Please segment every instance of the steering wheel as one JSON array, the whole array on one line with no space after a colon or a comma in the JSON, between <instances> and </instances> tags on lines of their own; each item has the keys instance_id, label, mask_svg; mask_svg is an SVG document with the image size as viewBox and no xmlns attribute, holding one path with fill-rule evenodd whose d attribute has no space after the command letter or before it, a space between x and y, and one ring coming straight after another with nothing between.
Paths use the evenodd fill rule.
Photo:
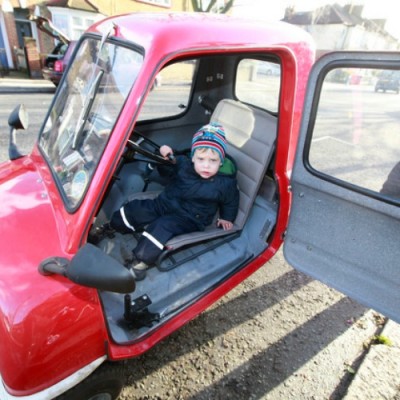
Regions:
<instances>
[{"instance_id":1,"label":"steering wheel","mask_svg":"<svg viewBox=\"0 0 400 400\"><path fill-rule=\"evenodd\" d=\"M159 152L160 146L142 134L135 130L133 133L140 138L136 141L132 141L134 140L129 139L127 143L127 147L131 150L138 153L159 164L171 164L172 160L173 160L173 156L167 160L162 157Z\"/></svg>"}]
</instances>

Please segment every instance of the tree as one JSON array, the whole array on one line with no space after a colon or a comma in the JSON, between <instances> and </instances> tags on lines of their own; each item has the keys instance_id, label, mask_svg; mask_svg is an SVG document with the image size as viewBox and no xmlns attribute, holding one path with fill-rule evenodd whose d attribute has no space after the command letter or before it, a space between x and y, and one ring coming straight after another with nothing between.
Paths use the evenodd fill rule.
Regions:
<instances>
[{"instance_id":1,"label":"tree","mask_svg":"<svg viewBox=\"0 0 400 400\"><path fill-rule=\"evenodd\" d=\"M194 11L197 12L212 12L216 5L218 7L216 11L214 12L221 13L226 13L232 6L234 2L234 0L232 0L224 1L224 5L219 7L218 6L219 1L217 0L192 0L192 6Z\"/></svg>"}]
</instances>

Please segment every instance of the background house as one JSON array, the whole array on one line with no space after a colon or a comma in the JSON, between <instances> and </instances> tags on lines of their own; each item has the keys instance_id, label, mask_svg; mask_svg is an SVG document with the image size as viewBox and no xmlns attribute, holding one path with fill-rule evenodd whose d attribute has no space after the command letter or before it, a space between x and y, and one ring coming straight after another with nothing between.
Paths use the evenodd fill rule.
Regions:
<instances>
[{"instance_id":1,"label":"background house","mask_svg":"<svg viewBox=\"0 0 400 400\"><path fill-rule=\"evenodd\" d=\"M55 45L55 40L37 29L35 24L29 20L29 15L32 14L50 19L56 27L72 40L78 39L81 35L92 23L107 16L140 11L148 12L193 11L191 0L47 0L1 0L0 17L0 66L3 70L26 68L30 71L31 77L40 77L40 64L47 54L51 52ZM26 49L27 45L29 49L29 58Z\"/></svg>"},{"instance_id":2,"label":"background house","mask_svg":"<svg viewBox=\"0 0 400 400\"><path fill-rule=\"evenodd\" d=\"M26 62L26 47L28 42L33 60L28 60L30 72L38 69L41 61L54 48L55 40L43 33L37 30L36 25L27 19L30 13L48 18L72 40L78 39L88 26L105 16L137 11L152 12L185 11L193 11L192 0L0 0L0 68L6 69L19 69ZM352 4L342 6L338 4L330 4L305 12L297 12L295 6L286 8L283 20L299 26L309 32L315 40L317 49L317 57L327 52L338 50L400 50L399 41L385 30L386 19L372 19L362 18L364 6ZM260 16L257 6L249 6L250 2L246 0L235 0L232 9L237 9L239 15L244 15L244 8L251 8L255 15ZM220 8L227 4L228 0L218 0L216 7ZM280 19L283 14L284 7L280 5L275 5L274 9L281 9Z\"/></svg>"},{"instance_id":3,"label":"background house","mask_svg":"<svg viewBox=\"0 0 400 400\"><path fill-rule=\"evenodd\" d=\"M344 6L337 4L323 6L312 11L302 12L296 12L293 7L287 8L283 20L292 24L297 25L309 32L313 37L316 43L317 57L330 51L341 50L398 50L400 47L398 40L387 32L385 28L386 19L366 19L362 17L363 10L364 6L360 5L349 4Z\"/></svg>"}]
</instances>

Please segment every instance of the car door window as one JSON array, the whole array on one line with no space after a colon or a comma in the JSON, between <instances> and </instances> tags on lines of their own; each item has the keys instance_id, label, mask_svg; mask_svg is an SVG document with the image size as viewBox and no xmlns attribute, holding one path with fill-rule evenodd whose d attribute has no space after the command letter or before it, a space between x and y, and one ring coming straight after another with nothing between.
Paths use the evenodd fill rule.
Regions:
<instances>
[{"instance_id":1,"label":"car door window","mask_svg":"<svg viewBox=\"0 0 400 400\"><path fill-rule=\"evenodd\" d=\"M237 99L243 102L266 110L272 113L277 113L278 109L281 77L281 66L276 62L254 59L242 59L238 65L236 78L235 91Z\"/></svg>"},{"instance_id":2,"label":"car door window","mask_svg":"<svg viewBox=\"0 0 400 400\"><path fill-rule=\"evenodd\" d=\"M400 116L398 103L399 99L399 72L395 70L388 70L364 68L352 69L337 68L330 71L327 75L322 87L310 146L309 161L311 168L327 176L341 181L345 185L351 185L357 190L364 190L391 196L400 200Z\"/></svg>"},{"instance_id":3,"label":"car door window","mask_svg":"<svg viewBox=\"0 0 400 400\"><path fill-rule=\"evenodd\" d=\"M167 66L158 73L152 85L151 90L144 104L140 114L139 120L145 120L172 117L181 114L187 109L192 91L193 79L197 65L197 60L186 60L184 61L175 63Z\"/></svg>"},{"instance_id":4,"label":"car door window","mask_svg":"<svg viewBox=\"0 0 400 400\"><path fill-rule=\"evenodd\" d=\"M396 175L400 158L399 133L400 121L397 88L382 90L382 77L395 75L400 66L397 53L349 52L332 52L317 60L309 78L294 166L291 175L291 185L292 199L289 224L285 235L284 252L287 261L294 267L318 279L362 303L400 322L400 300L399 296L400 278L398 263L400 256L399 236L400 222L400 200L395 194L383 193L386 187L398 189L398 178L394 179L391 185L387 184L388 176Z\"/></svg>"}]
</instances>

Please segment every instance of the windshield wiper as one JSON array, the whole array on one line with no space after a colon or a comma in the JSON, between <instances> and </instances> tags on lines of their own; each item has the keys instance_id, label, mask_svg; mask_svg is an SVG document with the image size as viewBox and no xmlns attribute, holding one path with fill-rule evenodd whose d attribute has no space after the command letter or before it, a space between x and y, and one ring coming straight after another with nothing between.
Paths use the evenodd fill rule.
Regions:
<instances>
[{"instance_id":1,"label":"windshield wiper","mask_svg":"<svg viewBox=\"0 0 400 400\"><path fill-rule=\"evenodd\" d=\"M89 113L93 105L97 92L98 92L101 80L104 74L104 70L99 70L91 85L89 89L81 112L79 116L75 134L74 135L72 145L72 149L75 150L77 149L82 137L85 125L88 118Z\"/></svg>"}]
</instances>

